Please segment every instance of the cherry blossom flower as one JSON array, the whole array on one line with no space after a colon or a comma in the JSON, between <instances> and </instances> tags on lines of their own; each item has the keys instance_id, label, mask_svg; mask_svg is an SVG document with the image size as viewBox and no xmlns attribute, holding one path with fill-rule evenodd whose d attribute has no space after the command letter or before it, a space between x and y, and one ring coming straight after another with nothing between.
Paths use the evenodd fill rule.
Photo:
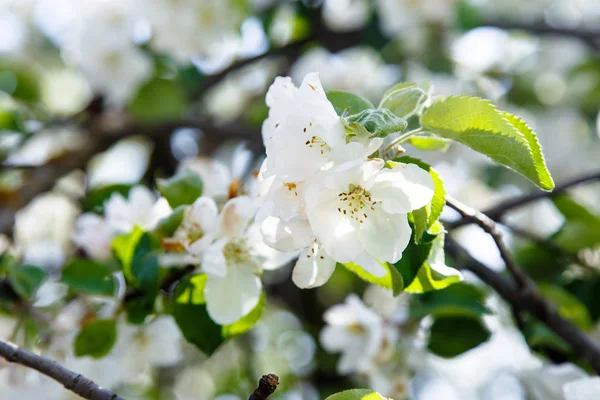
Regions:
<instances>
[{"instance_id":1,"label":"cherry blossom flower","mask_svg":"<svg viewBox=\"0 0 600 400\"><path fill-rule=\"evenodd\" d=\"M340 374L349 374L355 372L368 371L374 358L381 348L384 338L383 322L380 316L370 309L355 295L351 293L344 304L335 305L325 312L324 316L327 326L321 331L320 338L321 343L328 352L341 352L342 355L336 368Z\"/></svg>"}]
</instances>

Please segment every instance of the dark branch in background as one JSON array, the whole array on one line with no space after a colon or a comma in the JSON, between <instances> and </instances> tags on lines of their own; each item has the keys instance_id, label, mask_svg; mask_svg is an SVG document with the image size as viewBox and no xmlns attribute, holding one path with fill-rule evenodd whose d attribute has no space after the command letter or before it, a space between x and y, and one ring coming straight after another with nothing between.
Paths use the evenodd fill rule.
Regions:
<instances>
[{"instance_id":1,"label":"dark branch in background","mask_svg":"<svg viewBox=\"0 0 600 400\"><path fill-rule=\"evenodd\" d=\"M492 270L469 255L467 251L450 237L446 237L446 253L456 260L456 266L461 269L469 270L498 293L502 298L515 308L529 313L553 331L570 345L577 356L589 363L596 373L600 374L600 349L590 338L577 328L574 324L560 316L555 306L548 302L535 287L523 290L518 287L513 281Z\"/></svg>"},{"instance_id":2,"label":"dark branch in background","mask_svg":"<svg viewBox=\"0 0 600 400\"><path fill-rule=\"evenodd\" d=\"M581 40L595 50L600 50L600 30L592 30L572 28L553 27L543 22L535 23L525 23L516 21L496 20L486 20L480 25L485 26L490 26L508 30L522 30L533 34L542 36L547 35L552 35L576 38Z\"/></svg>"},{"instance_id":3,"label":"dark branch in background","mask_svg":"<svg viewBox=\"0 0 600 400\"><path fill-rule=\"evenodd\" d=\"M249 400L264 400L268 398L276 389L279 383L279 379L277 375L271 374L263 375L259 381L259 385L252 395L250 395Z\"/></svg>"},{"instance_id":4,"label":"dark branch in background","mask_svg":"<svg viewBox=\"0 0 600 400\"><path fill-rule=\"evenodd\" d=\"M9 362L19 364L26 367L34 369L60 383L67 389L85 399L92 400L125 400L116 394L100 387L92 381L81 375L71 371L61 366L54 361L48 359L37 355L12 344L0 341L0 356Z\"/></svg>"},{"instance_id":5,"label":"dark branch in background","mask_svg":"<svg viewBox=\"0 0 600 400\"><path fill-rule=\"evenodd\" d=\"M510 211L541 199L550 198L554 197L565 192L569 189L580 185L600 181L600 171L596 171L566 182L555 187L552 192L542 192L538 191L501 202L497 205L481 212L496 222L500 222L505 214ZM448 224L449 229L455 229L459 227L473 223L474 221L463 218Z\"/></svg>"},{"instance_id":6,"label":"dark branch in background","mask_svg":"<svg viewBox=\"0 0 600 400\"><path fill-rule=\"evenodd\" d=\"M510 280L490 269L470 256L466 250L449 237L446 243L446 249L449 255L457 261L457 267L469 270L494 289L511 307L519 328L523 330L522 312L528 312L555 332L571 346L575 354L588 362L596 372L600 375L600 348L573 324L559 315L556 307L544 298L533 281L515 263L503 242L496 223L486 215L470 208L447 196L446 202L449 206L461 214L462 218L478 225L493 238L500 252L502 258L514 280Z\"/></svg>"}]
</instances>

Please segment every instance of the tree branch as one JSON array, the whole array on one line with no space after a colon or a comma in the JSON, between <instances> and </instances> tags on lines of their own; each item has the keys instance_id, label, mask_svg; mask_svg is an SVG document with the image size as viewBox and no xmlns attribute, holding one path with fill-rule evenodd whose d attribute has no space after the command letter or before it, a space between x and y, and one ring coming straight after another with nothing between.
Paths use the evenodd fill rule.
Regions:
<instances>
[{"instance_id":1,"label":"tree branch","mask_svg":"<svg viewBox=\"0 0 600 400\"><path fill-rule=\"evenodd\" d=\"M11 343L0 341L0 356L9 362L19 364L26 367L34 369L60 383L67 389L86 399L93 400L125 400L116 394L100 387L95 383L84 376L71 371L61 366L54 361L48 359L23 349Z\"/></svg>"},{"instance_id":2,"label":"tree branch","mask_svg":"<svg viewBox=\"0 0 600 400\"><path fill-rule=\"evenodd\" d=\"M544 192L538 191L511 199L502 202L497 205L481 212L486 215L486 216L495 221L500 222L505 214L509 211L526 205L544 198L551 198L567 191L569 189L581 185L600 181L600 171L596 171L586 175L573 179L555 187L552 192ZM451 230L475 222L472 220L462 218L447 225Z\"/></svg>"},{"instance_id":3,"label":"tree branch","mask_svg":"<svg viewBox=\"0 0 600 400\"><path fill-rule=\"evenodd\" d=\"M489 268L469 255L467 251L450 237L447 237L445 248L448 254L457 261L456 266L461 269L469 270L491 287L506 301L513 307L528 312L553 331L570 345L576 355L590 364L596 373L600 374L600 348L586 335L577 328L574 324L560 316L555 306L546 300L534 286L528 290L523 290L510 280Z\"/></svg>"},{"instance_id":4,"label":"tree branch","mask_svg":"<svg viewBox=\"0 0 600 400\"><path fill-rule=\"evenodd\" d=\"M249 398L249 400L264 400L268 398L276 389L279 383L279 379L277 375L271 374L263 375L260 380L257 388Z\"/></svg>"},{"instance_id":5,"label":"tree branch","mask_svg":"<svg viewBox=\"0 0 600 400\"><path fill-rule=\"evenodd\" d=\"M532 33L538 35L556 35L576 38L581 40L597 51L600 47L598 41L600 38L600 30L588 30L572 28L563 28L551 26L543 22L535 23L524 23L516 21L487 20L483 22L482 26L491 26L507 30L520 30Z\"/></svg>"}]
</instances>

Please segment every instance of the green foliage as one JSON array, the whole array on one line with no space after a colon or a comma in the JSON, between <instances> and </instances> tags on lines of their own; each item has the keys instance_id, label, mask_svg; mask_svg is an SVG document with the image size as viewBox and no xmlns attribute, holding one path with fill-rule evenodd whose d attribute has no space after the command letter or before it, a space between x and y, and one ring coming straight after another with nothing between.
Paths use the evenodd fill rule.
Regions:
<instances>
[{"instance_id":1,"label":"green foliage","mask_svg":"<svg viewBox=\"0 0 600 400\"><path fill-rule=\"evenodd\" d=\"M393 294L396 295L400 294L404 288L404 282L402 276L397 269L387 263L382 263L380 264L389 271L382 277L377 277L361 268L361 267L353 263L346 263L348 264L343 264L346 268L354 273L362 279L370 283L392 290Z\"/></svg>"},{"instance_id":2,"label":"green foliage","mask_svg":"<svg viewBox=\"0 0 600 400\"><path fill-rule=\"evenodd\" d=\"M326 398L326 400L382 400L387 398L382 396L378 393L372 390L368 389L350 389L332 395Z\"/></svg>"},{"instance_id":3,"label":"green foliage","mask_svg":"<svg viewBox=\"0 0 600 400\"><path fill-rule=\"evenodd\" d=\"M157 78L150 81L141 87L130 105L129 110L135 119L142 122L158 122L177 118L181 116L187 103L187 97L184 88L176 81Z\"/></svg>"},{"instance_id":4,"label":"green foliage","mask_svg":"<svg viewBox=\"0 0 600 400\"><path fill-rule=\"evenodd\" d=\"M27 300L31 298L42 284L46 277L45 271L38 267L30 265L22 265L15 262L7 264L7 276L13 288L21 298Z\"/></svg>"},{"instance_id":5,"label":"green foliage","mask_svg":"<svg viewBox=\"0 0 600 400\"><path fill-rule=\"evenodd\" d=\"M198 174L188 169L168 179L157 179L156 183L161 195L166 198L170 206L174 208L179 206L192 204L196 199L202 195L203 188L203 184L202 180Z\"/></svg>"},{"instance_id":6,"label":"green foliage","mask_svg":"<svg viewBox=\"0 0 600 400\"><path fill-rule=\"evenodd\" d=\"M371 134L370 137L385 137L390 134L404 131L407 126L407 121L395 115L390 111L386 109L367 109L358 113L347 116L345 120L351 130L357 131L358 127L362 127Z\"/></svg>"},{"instance_id":7,"label":"green foliage","mask_svg":"<svg viewBox=\"0 0 600 400\"><path fill-rule=\"evenodd\" d=\"M426 110L421 119L423 128L440 136L457 141L489 157L495 161L514 170L529 179L544 190L550 190L555 186L546 166L536 134L521 119L508 113L499 111L490 101L472 97L449 97L444 100L434 104Z\"/></svg>"},{"instance_id":8,"label":"green foliage","mask_svg":"<svg viewBox=\"0 0 600 400\"><path fill-rule=\"evenodd\" d=\"M158 223L156 227L153 232L160 237L172 237L176 230L182 222L186 206L181 205L174 209L172 213L168 216L161 219Z\"/></svg>"},{"instance_id":9,"label":"green foliage","mask_svg":"<svg viewBox=\"0 0 600 400\"><path fill-rule=\"evenodd\" d=\"M112 274L114 270L106 265L83 259L73 259L64 268L62 272L61 282L67 284L73 291L88 294L111 295L115 293L115 282Z\"/></svg>"},{"instance_id":10,"label":"green foliage","mask_svg":"<svg viewBox=\"0 0 600 400\"><path fill-rule=\"evenodd\" d=\"M585 248L590 248L600 244L600 218L591 212L585 207L579 204L571 198L566 195L561 195L553 198L554 204L567 220L559 231L552 238L554 242L562 248L573 253Z\"/></svg>"},{"instance_id":11,"label":"green foliage","mask_svg":"<svg viewBox=\"0 0 600 400\"><path fill-rule=\"evenodd\" d=\"M451 143L450 140L439 137L434 136L427 134L422 135L416 135L409 138L409 143L414 147L419 150L424 151L446 151Z\"/></svg>"},{"instance_id":12,"label":"green foliage","mask_svg":"<svg viewBox=\"0 0 600 400\"><path fill-rule=\"evenodd\" d=\"M408 293L423 293L431 291L440 290L448 287L462 280L460 273L456 270L445 266L446 270L442 272L433 268L429 262L425 262L419 269L416 276L411 283L405 290Z\"/></svg>"},{"instance_id":13,"label":"green foliage","mask_svg":"<svg viewBox=\"0 0 600 400\"><path fill-rule=\"evenodd\" d=\"M95 358L101 358L108 354L116 342L117 336L117 330L116 321L111 319L98 319L85 324L76 337L74 343L74 352L77 357L88 356Z\"/></svg>"},{"instance_id":14,"label":"green foliage","mask_svg":"<svg viewBox=\"0 0 600 400\"><path fill-rule=\"evenodd\" d=\"M204 297L204 289L208 276L204 274L198 274L186 278L178 284L172 297L170 310L185 339L196 346L201 351L209 357L226 339L246 332L260 319L265 303L265 296L263 292L257 305L249 314L232 324L224 326L216 324L210 317L206 308L206 301Z\"/></svg>"},{"instance_id":15,"label":"green foliage","mask_svg":"<svg viewBox=\"0 0 600 400\"><path fill-rule=\"evenodd\" d=\"M327 91L326 95L328 99L333 105L336 112L339 116L345 115L352 115L368 109L375 109L374 105L369 100L365 99L360 96L344 91L335 90L333 91Z\"/></svg>"},{"instance_id":16,"label":"green foliage","mask_svg":"<svg viewBox=\"0 0 600 400\"><path fill-rule=\"evenodd\" d=\"M409 287L416 278L419 271L426 261L431 253L433 242L431 241L421 241L417 243L415 239L415 228L412 229L411 239L408 245L404 251L400 260L394 264L395 269L400 273L405 287Z\"/></svg>"},{"instance_id":17,"label":"green foliage","mask_svg":"<svg viewBox=\"0 0 600 400\"><path fill-rule=\"evenodd\" d=\"M435 319L430 329L430 334L428 344L428 350L434 354L444 358L452 358L472 349L487 341L491 337L491 333L484 323L480 318L476 318L461 316L456 317L439 317Z\"/></svg>"},{"instance_id":18,"label":"green foliage","mask_svg":"<svg viewBox=\"0 0 600 400\"><path fill-rule=\"evenodd\" d=\"M115 193L121 194L126 199L133 185L123 184L116 184L114 185L102 186L94 189L89 192L85 197L83 201L83 208L87 211L92 211L98 213L102 213L103 209L104 202L107 200Z\"/></svg>"},{"instance_id":19,"label":"green foliage","mask_svg":"<svg viewBox=\"0 0 600 400\"><path fill-rule=\"evenodd\" d=\"M0 65L0 91L9 94L12 98L26 102L34 102L39 100L40 94L39 75L33 67L19 63L11 63Z\"/></svg>"},{"instance_id":20,"label":"green foliage","mask_svg":"<svg viewBox=\"0 0 600 400\"><path fill-rule=\"evenodd\" d=\"M559 286L548 284L540 284L539 289L543 296L557 306L557 310L560 316L570 321L581 329L587 330L592 327L592 322L587 308L580 302L578 298L561 287Z\"/></svg>"},{"instance_id":21,"label":"green foliage","mask_svg":"<svg viewBox=\"0 0 600 400\"><path fill-rule=\"evenodd\" d=\"M430 315L437 317L454 317L458 316L465 317L478 317L484 314L491 314L490 310L485 305L485 294L479 289L473 285L465 283L456 283L441 290L432 291L419 295L415 295L411 303L410 312L411 317L420 318Z\"/></svg>"},{"instance_id":22,"label":"green foliage","mask_svg":"<svg viewBox=\"0 0 600 400\"><path fill-rule=\"evenodd\" d=\"M128 315L128 320L132 323L138 324L144 322L145 318L154 311L154 306L155 300L158 294L159 284L159 265L157 256L155 251L157 244L151 234L143 232L137 225L130 233L118 236L113 239L112 246L115 255L122 267L127 284L139 289L135 296L125 298L125 309Z\"/></svg>"},{"instance_id":23,"label":"green foliage","mask_svg":"<svg viewBox=\"0 0 600 400\"><path fill-rule=\"evenodd\" d=\"M387 109L397 116L406 119L420 112L428 99L428 95L424 90L420 88L413 82L403 82L397 84L385 92L379 106L379 108Z\"/></svg>"}]
</instances>

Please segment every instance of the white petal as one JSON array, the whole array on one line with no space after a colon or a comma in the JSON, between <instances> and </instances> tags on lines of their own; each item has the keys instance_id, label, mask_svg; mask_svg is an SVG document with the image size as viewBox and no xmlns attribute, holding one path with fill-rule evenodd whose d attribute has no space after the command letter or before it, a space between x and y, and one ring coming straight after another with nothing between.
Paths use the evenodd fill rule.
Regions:
<instances>
[{"instance_id":1,"label":"white petal","mask_svg":"<svg viewBox=\"0 0 600 400\"><path fill-rule=\"evenodd\" d=\"M344 350L352 341L352 336L346 326L336 326L328 325L323 328L321 332L319 337L321 345L326 351L331 352L338 352Z\"/></svg>"},{"instance_id":2,"label":"white petal","mask_svg":"<svg viewBox=\"0 0 600 400\"><path fill-rule=\"evenodd\" d=\"M387 214L381 207L376 206L374 211L370 212L361 227L359 237L362 245L370 255L381 261L393 263L397 262L401 257L404 250L410 241L411 231L406 214Z\"/></svg>"},{"instance_id":3,"label":"white petal","mask_svg":"<svg viewBox=\"0 0 600 400\"><path fill-rule=\"evenodd\" d=\"M383 142L383 138L374 138L365 144L358 142L350 142L333 148L330 154L331 158L338 162L343 162L361 159L362 161L375 152L380 147Z\"/></svg>"},{"instance_id":4,"label":"white petal","mask_svg":"<svg viewBox=\"0 0 600 400\"><path fill-rule=\"evenodd\" d=\"M272 187L269 194L271 196L275 210L277 216L287 221L304 213L303 188L303 182L291 183L275 182Z\"/></svg>"},{"instance_id":5,"label":"white petal","mask_svg":"<svg viewBox=\"0 0 600 400\"><path fill-rule=\"evenodd\" d=\"M218 213L218 208L215 202L212 198L206 196L202 196L193 203L185 214L186 219L183 223L188 223L188 222L199 225L203 232L214 232L216 228Z\"/></svg>"},{"instance_id":6,"label":"white petal","mask_svg":"<svg viewBox=\"0 0 600 400\"><path fill-rule=\"evenodd\" d=\"M361 364L369 364L371 360L365 358L364 350L360 343L355 343L346 347L340 358L338 362L337 369L338 373L342 375L347 375L357 371L361 369Z\"/></svg>"},{"instance_id":7,"label":"white petal","mask_svg":"<svg viewBox=\"0 0 600 400\"><path fill-rule=\"evenodd\" d=\"M353 262L362 268L362 269L376 277L382 277L386 275L388 271L378 262L376 258L369 254L367 251L363 251Z\"/></svg>"},{"instance_id":8,"label":"white petal","mask_svg":"<svg viewBox=\"0 0 600 400\"><path fill-rule=\"evenodd\" d=\"M272 270L277 269L287 264L297 257L297 252L281 252L269 246L264 242L263 237L260 231L260 225L254 223L248 228L247 237L247 243L251 250L251 254L256 258L259 263L261 268L265 270Z\"/></svg>"},{"instance_id":9,"label":"white petal","mask_svg":"<svg viewBox=\"0 0 600 400\"><path fill-rule=\"evenodd\" d=\"M422 207L429 203L433 196L433 182L431 177L428 172L413 164L398 165L391 169L384 169L377 175L375 183L370 189L373 199L377 201L381 201L385 210L389 213L401 213L405 214L411 211Z\"/></svg>"},{"instance_id":10,"label":"white petal","mask_svg":"<svg viewBox=\"0 0 600 400\"><path fill-rule=\"evenodd\" d=\"M227 272L227 265L223 250L227 242L227 239L219 239L209 246L202 254L202 263L201 265L202 271L211 276L222 278L226 276Z\"/></svg>"},{"instance_id":11,"label":"white petal","mask_svg":"<svg viewBox=\"0 0 600 400\"><path fill-rule=\"evenodd\" d=\"M258 303L261 293L262 286L259 278L254 274L251 266L241 264L229 267L225 278L219 278L211 277L207 280L204 293L207 303L207 310L211 318L217 323L221 325L231 324L235 322L252 311Z\"/></svg>"},{"instance_id":12,"label":"white petal","mask_svg":"<svg viewBox=\"0 0 600 400\"><path fill-rule=\"evenodd\" d=\"M266 244L280 251L287 252L297 251L311 245L315 239L307 219L302 218L295 218L289 221L284 221L275 217L268 217L261 223L261 233Z\"/></svg>"},{"instance_id":13,"label":"white petal","mask_svg":"<svg viewBox=\"0 0 600 400\"><path fill-rule=\"evenodd\" d=\"M567 383L563 388L565 400L581 400L600 399L600 377L594 377L592 378L586 378Z\"/></svg>"},{"instance_id":14,"label":"white petal","mask_svg":"<svg viewBox=\"0 0 600 400\"><path fill-rule=\"evenodd\" d=\"M315 243L310 247L306 248L300 255L297 263L294 268L292 276L293 281L299 288L311 288L320 286L326 283L333 273L337 263L324 251L322 247Z\"/></svg>"},{"instance_id":15,"label":"white petal","mask_svg":"<svg viewBox=\"0 0 600 400\"><path fill-rule=\"evenodd\" d=\"M254 216L256 211L252 200L247 196L240 196L229 200L224 206L219 216L219 227L218 236L225 236L231 238L240 237L251 221Z\"/></svg>"}]
</instances>

